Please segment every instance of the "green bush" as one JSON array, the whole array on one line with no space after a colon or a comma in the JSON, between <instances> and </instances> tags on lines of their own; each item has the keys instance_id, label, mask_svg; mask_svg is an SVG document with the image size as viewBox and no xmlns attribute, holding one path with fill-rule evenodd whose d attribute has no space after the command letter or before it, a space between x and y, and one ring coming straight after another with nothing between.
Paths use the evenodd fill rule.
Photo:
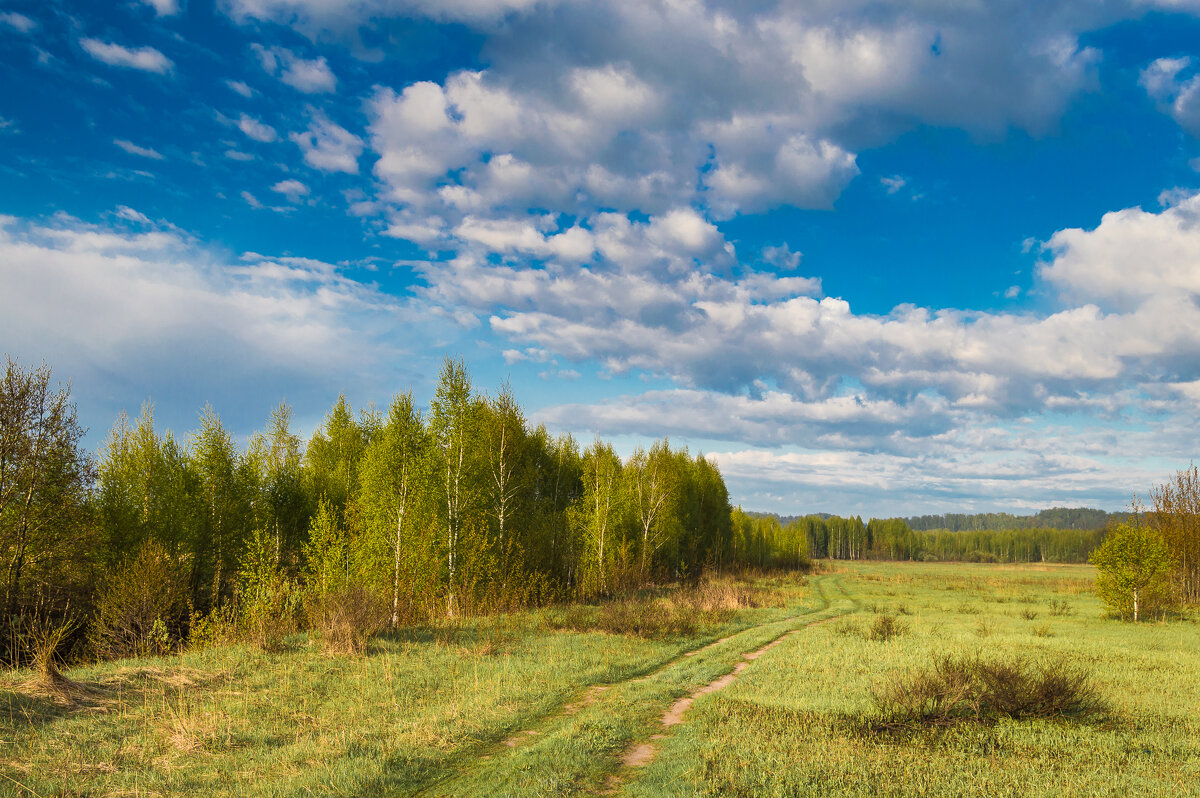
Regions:
<instances>
[{"instance_id":1,"label":"green bush","mask_svg":"<svg viewBox=\"0 0 1200 798\"><path fill-rule=\"evenodd\" d=\"M111 570L104 578L96 602L96 610L90 632L90 640L97 654L105 658L143 656L168 653L178 642L186 609L186 584L183 569L164 547L148 539L139 548L136 556Z\"/></svg>"}]
</instances>

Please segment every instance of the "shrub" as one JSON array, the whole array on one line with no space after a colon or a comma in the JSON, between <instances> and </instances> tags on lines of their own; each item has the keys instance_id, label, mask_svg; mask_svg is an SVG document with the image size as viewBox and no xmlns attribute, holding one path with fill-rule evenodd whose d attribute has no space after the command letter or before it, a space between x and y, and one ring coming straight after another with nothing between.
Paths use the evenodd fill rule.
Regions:
<instances>
[{"instance_id":1,"label":"shrub","mask_svg":"<svg viewBox=\"0 0 1200 798\"><path fill-rule=\"evenodd\" d=\"M148 539L139 548L135 557L110 571L104 579L96 603L96 612L91 629L91 641L98 655L108 658L151 655L167 653L175 644L185 610L185 586L183 570L173 557L158 543Z\"/></svg>"},{"instance_id":2,"label":"shrub","mask_svg":"<svg viewBox=\"0 0 1200 798\"><path fill-rule=\"evenodd\" d=\"M365 652L369 639L387 627L390 617L390 609L387 604L379 595L363 586L345 584L315 595L309 605L309 617L319 633L326 650L344 654L360 654Z\"/></svg>"},{"instance_id":3,"label":"shrub","mask_svg":"<svg viewBox=\"0 0 1200 798\"><path fill-rule=\"evenodd\" d=\"M52 693L68 692L76 685L66 678L59 669L60 651L79 626L78 619L70 617L55 622L49 615L39 615L34 616L24 633L24 644L31 653L36 676L36 686Z\"/></svg>"},{"instance_id":4,"label":"shrub","mask_svg":"<svg viewBox=\"0 0 1200 798\"><path fill-rule=\"evenodd\" d=\"M1052 599L1050 602L1050 614L1053 616L1068 616L1072 611L1070 604L1066 600L1056 599Z\"/></svg>"},{"instance_id":5,"label":"shrub","mask_svg":"<svg viewBox=\"0 0 1200 798\"><path fill-rule=\"evenodd\" d=\"M884 726L909 725L943 726L963 722L990 723L1001 717L1017 719L1067 717L1079 718L1103 712L1104 708L1087 673L1064 663L1036 664L1021 656L1007 660L986 661L979 658L942 656L934 659L930 666L912 673L899 675L891 682L873 691L873 698L882 715Z\"/></svg>"},{"instance_id":6,"label":"shrub","mask_svg":"<svg viewBox=\"0 0 1200 798\"><path fill-rule=\"evenodd\" d=\"M867 632L867 638L876 641L885 642L906 632L908 627L894 616L883 614L878 614Z\"/></svg>"},{"instance_id":7,"label":"shrub","mask_svg":"<svg viewBox=\"0 0 1200 798\"><path fill-rule=\"evenodd\" d=\"M276 652L285 649L285 638L299 629L297 617L300 606L300 590L296 584L279 573L275 573L271 578L258 582L254 591L243 595L241 622L244 636L249 642L264 651Z\"/></svg>"},{"instance_id":8,"label":"shrub","mask_svg":"<svg viewBox=\"0 0 1200 798\"><path fill-rule=\"evenodd\" d=\"M1021 611L1021 617L1027 620L1033 620L1037 619L1038 615L1037 611L1030 608L1026 608Z\"/></svg>"},{"instance_id":9,"label":"shrub","mask_svg":"<svg viewBox=\"0 0 1200 798\"><path fill-rule=\"evenodd\" d=\"M274 540L266 530L256 529L250 540L239 576L240 624L247 639L265 652L282 650L286 636L298 630L297 617L301 602L301 593L297 585L280 571L274 557Z\"/></svg>"},{"instance_id":10,"label":"shrub","mask_svg":"<svg viewBox=\"0 0 1200 798\"><path fill-rule=\"evenodd\" d=\"M239 620L237 607L232 601L211 609L207 614L198 613L193 609L189 609L188 640L189 647L199 649L211 646L228 645L242 640L242 631L237 624Z\"/></svg>"}]
</instances>

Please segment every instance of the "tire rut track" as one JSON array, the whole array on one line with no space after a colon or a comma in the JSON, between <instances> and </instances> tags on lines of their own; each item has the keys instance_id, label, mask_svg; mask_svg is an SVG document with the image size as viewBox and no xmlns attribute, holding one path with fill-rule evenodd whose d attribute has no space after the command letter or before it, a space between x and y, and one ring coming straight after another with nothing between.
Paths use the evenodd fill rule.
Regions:
<instances>
[{"instance_id":1,"label":"tire rut track","mask_svg":"<svg viewBox=\"0 0 1200 798\"><path fill-rule=\"evenodd\" d=\"M508 755L536 741L558 723L601 701L612 689L627 684L647 681L680 664L737 638L776 624L792 622L829 611L834 603L825 590L825 581L837 579L826 574L811 579L821 606L809 608L784 618L750 626L694 649L682 652L647 672L613 682L588 685L574 698L561 706L535 716L529 726L498 741L486 741L473 746L473 751L464 753L462 757L470 762L464 767L436 778L409 795L415 796L440 795L439 791L491 764L498 757ZM810 626L834 619L830 617L800 625L782 633L767 644L770 648L787 636ZM749 663L744 660L734 667L738 673Z\"/></svg>"},{"instance_id":2,"label":"tire rut track","mask_svg":"<svg viewBox=\"0 0 1200 798\"><path fill-rule=\"evenodd\" d=\"M719 691L734 683L751 664L765 653L783 643L787 638L807 629L835 620L842 614L809 622L787 631L757 649L743 654L741 660L734 665L731 671L691 691L688 695L678 699L664 712L660 720L663 731L652 734L647 740L631 745L621 758L621 770L609 775L603 795L615 794L628 778L632 769L643 767L651 763L657 754L658 742L666 737L670 728L683 723L685 714L699 697ZM849 601L854 601L839 582L835 584Z\"/></svg>"}]
</instances>

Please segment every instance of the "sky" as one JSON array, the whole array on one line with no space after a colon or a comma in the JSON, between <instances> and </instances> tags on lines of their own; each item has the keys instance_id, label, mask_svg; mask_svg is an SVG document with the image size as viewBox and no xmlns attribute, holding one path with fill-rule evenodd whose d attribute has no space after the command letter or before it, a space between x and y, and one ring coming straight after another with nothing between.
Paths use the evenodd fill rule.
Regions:
<instances>
[{"instance_id":1,"label":"sky","mask_svg":"<svg viewBox=\"0 0 1200 798\"><path fill-rule=\"evenodd\" d=\"M118 413L152 401L158 425L186 438L207 402L243 440L285 399L307 436L343 391L356 409L408 390L427 403L445 356L463 357L481 393L510 381L530 420L588 443L598 434L624 453L663 436L717 461L736 503L753 510L890 516L940 512L1027 511L1062 505L1118 509L1196 458L1200 430L1200 1L1162 0L1072 2L581 0L0 0L0 349L26 366L47 363L70 388L91 446L100 446Z\"/></svg>"}]
</instances>

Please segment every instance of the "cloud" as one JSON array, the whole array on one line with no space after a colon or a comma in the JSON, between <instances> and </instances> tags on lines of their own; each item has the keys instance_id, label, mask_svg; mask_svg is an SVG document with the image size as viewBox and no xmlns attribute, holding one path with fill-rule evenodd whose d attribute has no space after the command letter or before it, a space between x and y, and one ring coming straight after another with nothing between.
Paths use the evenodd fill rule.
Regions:
<instances>
[{"instance_id":1,"label":"cloud","mask_svg":"<svg viewBox=\"0 0 1200 798\"><path fill-rule=\"evenodd\" d=\"M240 195L245 202L251 207L255 209L262 209L266 206L260 201L249 191L243 190Z\"/></svg>"},{"instance_id":2,"label":"cloud","mask_svg":"<svg viewBox=\"0 0 1200 798\"><path fill-rule=\"evenodd\" d=\"M264 71L273 76L277 75L282 82L304 93L330 93L336 90L337 80L324 57L308 60L301 58L291 51L280 47L266 47L256 44L251 47L257 56Z\"/></svg>"},{"instance_id":3,"label":"cloud","mask_svg":"<svg viewBox=\"0 0 1200 798\"><path fill-rule=\"evenodd\" d=\"M894 430L922 424L933 431L967 412L979 418L1006 418L1050 412L1117 413L1149 401L1146 386L1200 379L1200 231L1200 194L1182 197L1158 214L1132 209L1107 214L1095 230L1060 230L1046 244L1038 279L1059 293L1060 307L1043 314L898 307L886 315L856 313L844 299L820 296L820 281L737 267L720 234L692 211L680 210L636 224L616 213L586 218L586 226L471 219L453 231L469 247L455 258L424 267L422 297L457 317L483 318L516 351L536 350L575 363L595 363L612 374L642 373L672 380L681 389L752 397L791 397L805 408L877 409ZM496 252L523 253L546 261L535 267L519 260L497 264L486 256ZM583 246L567 254L554 251L557 240L576 229ZM763 426L795 434L797 422ZM733 274L717 277L721 257ZM738 434L756 439L749 426ZM720 416L738 417L729 407Z\"/></svg>"},{"instance_id":4,"label":"cloud","mask_svg":"<svg viewBox=\"0 0 1200 798\"><path fill-rule=\"evenodd\" d=\"M786 242L778 246L767 246L762 251L762 257L763 261L784 270L792 271L799 267L802 255L797 251L792 251Z\"/></svg>"},{"instance_id":5,"label":"cloud","mask_svg":"<svg viewBox=\"0 0 1200 798\"><path fill-rule=\"evenodd\" d=\"M1071 301L1094 302L1110 308L1130 310L1149 302L1193 301L1200 293L1200 193L1184 194L1176 197L1164 196L1164 200L1175 201L1158 214L1133 207L1105 214L1093 231L1074 228L1057 231L1044 246L1052 259L1041 267L1039 275Z\"/></svg>"},{"instance_id":6,"label":"cloud","mask_svg":"<svg viewBox=\"0 0 1200 798\"><path fill-rule=\"evenodd\" d=\"M166 74L172 71L174 63L159 51L149 46L134 49L92 38L82 38L80 44L84 50L95 59L111 66L134 69L161 74Z\"/></svg>"},{"instance_id":7,"label":"cloud","mask_svg":"<svg viewBox=\"0 0 1200 798\"><path fill-rule=\"evenodd\" d=\"M176 423L192 424L199 406L208 398L248 431L261 423L269 407L286 396L291 403L310 401L309 408L325 406L340 388L353 391L368 386L379 396L398 380L399 341L408 339L409 315L400 303L344 275L338 266L309 259L247 255L234 261L196 244L184 234L151 226L139 214L137 231L88 224L62 215L49 224L5 218L0 225L0 261L5 264L5 290L0 293L0 335L10 353L28 363L45 359L72 385L97 438L121 406L135 409L146 397L179 399ZM265 397L263 401L246 403L247 392Z\"/></svg>"},{"instance_id":8,"label":"cloud","mask_svg":"<svg viewBox=\"0 0 1200 798\"><path fill-rule=\"evenodd\" d=\"M373 17L418 15L441 21L494 23L511 14L524 12L539 7L547 8L557 5L557 0L358 0L348 3L337 0L221 0L220 5L235 19L242 20L250 18L295 24L305 30L325 28L342 29L353 26Z\"/></svg>"},{"instance_id":9,"label":"cloud","mask_svg":"<svg viewBox=\"0 0 1200 798\"><path fill-rule=\"evenodd\" d=\"M164 156L152 148L145 148L123 139L114 139L114 144L127 153L141 157L156 160L164 160Z\"/></svg>"},{"instance_id":10,"label":"cloud","mask_svg":"<svg viewBox=\"0 0 1200 798\"><path fill-rule=\"evenodd\" d=\"M1167 113L1191 135L1200 137L1200 76L1193 68L1193 60L1189 57L1175 58L1159 58L1142 70L1139 82L1149 95Z\"/></svg>"},{"instance_id":11,"label":"cloud","mask_svg":"<svg viewBox=\"0 0 1200 798\"><path fill-rule=\"evenodd\" d=\"M229 89L246 98L251 98L254 93L253 89L245 83L241 81L227 80L226 84Z\"/></svg>"},{"instance_id":12,"label":"cloud","mask_svg":"<svg viewBox=\"0 0 1200 798\"><path fill-rule=\"evenodd\" d=\"M157 16L171 16L177 14L180 10L180 5L179 0L140 0L143 4L148 5L154 8Z\"/></svg>"},{"instance_id":13,"label":"cloud","mask_svg":"<svg viewBox=\"0 0 1200 798\"><path fill-rule=\"evenodd\" d=\"M153 223L146 215L127 206L118 206L115 215L117 218L143 225L152 225Z\"/></svg>"},{"instance_id":14,"label":"cloud","mask_svg":"<svg viewBox=\"0 0 1200 798\"><path fill-rule=\"evenodd\" d=\"M307 130L290 134L289 139L298 145L303 153L304 161L314 168L328 172L359 173L357 160L363 149L363 140L331 121L317 109L310 109L311 124Z\"/></svg>"},{"instance_id":15,"label":"cloud","mask_svg":"<svg viewBox=\"0 0 1200 798\"><path fill-rule=\"evenodd\" d=\"M21 33L29 33L38 27L38 23L33 19L25 15L15 12L4 12L0 14L0 25L9 27Z\"/></svg>"},{"instance_id":16,"label":"cloud","mask_svg":"<svg viewBox=\"0 0 1200 798\"><path fill-rule=\"evenodd\" d=\"M248 137L256 141L267 143L273 142L278 138L278 134L274 128L251 117L242 113L237 123L238 128Z\"/></svg>"},{"instance_id":17,"label":"cloud","mask_svg":"<svg viewBox=\"0 0 1200 798\"><path fill-rule=\"evenodd\" d=\"M228 159L243 162L247 162L255 160L257 157L252 154L242 152L235 149L229 149L225 151L224 156Z\"/></svg>"},{"instance_id":18,"label":"cloud","mask_svg":"<svg viewBox=\"0 0 1200 798\"><path fill-rule=\"evenodd\" d=\"M479 233L481 219L507 224L532 208L582 218L606 212L658 217L685 206L711 221L782 207L829 209L859 173L857 153L923 124L964 128L977 136L996 137L1015 127L1037 135L1052 128L1074 95L1096 85L1099 52L1079 44L1080 35L1119 19L1120 11L1095 7L1013 14L993 3L951 8L942 4L812 3L729 4L700 2L646 3L633 0L584 0L568 3L442 3L436 10L422 2L359 2L349 6L297 0L247 0L226 5L236 18L294 22L303 29L350 28L365 20L425 14L439 20L454 16L487 34L487 68L454 71L441 80L379 87L368 101L369 138L392 236L454 247L454 229ZM269 71L278 68L276 51L259 48ZM906 178L891 176L883 185L897 192ZM514 252L511 239L502 238L504 252Z\"/></svg>"},{"instance_id":19,"label":"cloud","mask_svg":"<svg viewBox=\"0 0 1200 798\"><path fill-rule=\"evenodd\" d=\"M290 202L298 202L310 193L310 189L303 183L295 179L288 179L276 183L271 188L272 191L285 195Z\"/></svg>"}]
</instances>

